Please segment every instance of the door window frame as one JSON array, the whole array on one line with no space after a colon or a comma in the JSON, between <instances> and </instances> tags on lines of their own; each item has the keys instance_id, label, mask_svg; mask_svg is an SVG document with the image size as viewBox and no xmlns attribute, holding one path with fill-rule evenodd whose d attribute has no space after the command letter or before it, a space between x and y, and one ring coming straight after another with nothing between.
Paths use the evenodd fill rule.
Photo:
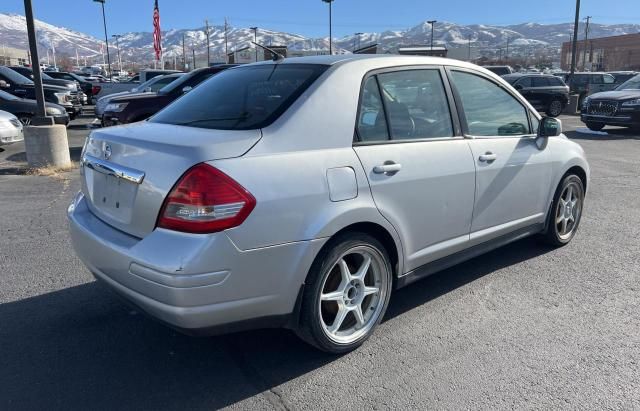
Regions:
<instances>
[{"instance_id":1,"label":"door window frame","mask_svg":"<svg viewBox=\"0 0 640 411\"><path fill-rule=\"evenodd\" d=\"M497 81L493 78L479 71L463 67L451 66L446 66L445 70L447 77L446 77L456 105L463 136L467 139L502 139L511 138L524 139L535 139L537 136L533 129L533 125L531 119L533 109L529 107L529 105L524 97L518 93L512 92L509 87ZM461 72L477 76L492 83L504 91L516 100L523 107L528 122L529 130L529 134L498 136L500 135L484 136L474 135L470 134L461 96L458 91L453 81L452 74L455 71Z\"/></svg>"},{"instance_id":2,"label":"door window frame","mask_svg":"<svg viewBox=\"0 0 640 411\"><path fill-rule=\"evenodd\" d=\"M361 81L354 128L353 146L365 146L387 144L399 144L416 143L436 141L461 140L465 138L462 131L462 127L451 87L444 66L438 65L405 65L401 66L395 66L376 69L367 72L363 77ZM411 71L414 70L429 70L438 71L442 84L448 106L452 126L453 136L412 139L403 139L393 140L391 133L388 112L382 94L383 92L378 79L377 75L395 72L406 71ZM378 141L361 141L358 130L364 93L364 87L367 81L370 77L374 77L380 94L387 127L387 132L389 139Z\"/></svg>"}]
</instances>

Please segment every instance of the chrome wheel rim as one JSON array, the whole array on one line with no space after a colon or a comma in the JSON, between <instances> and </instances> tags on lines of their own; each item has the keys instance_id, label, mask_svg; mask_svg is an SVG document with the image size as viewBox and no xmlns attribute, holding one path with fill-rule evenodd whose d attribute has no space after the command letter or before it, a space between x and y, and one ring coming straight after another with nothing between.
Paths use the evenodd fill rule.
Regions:
<instances>
[{"instance_id":1,"label":"chrome wheel rim","mask_svg":"<svg viewBox=\"0 0 640 411\"><path fill-rule=\"evenodd\" d=\"M580 218L582 206L582 192L577 183L571 182L563 191L558 202L555 215L556 230L560 239L565 240L571 237L577 227L578 222Z\"/></svg>"},{"instance_id":2,"label":"chrome wheel rim","mask_svg":"<svg viewBox=\"0 0 640 411\"><path fill-rule=\"evenodd\" d=\"M552 116L556 116L560 114L562 110L562 106L561 102L557 101L553 101L551 104L550 109L550 113Z\"/></svg>"},{"instance_id":3,"label":"chrome wheel rim","mask_svg":"<svg viewBox=\"0 0 640 411\"><path fill-rule=\"evenodd\" d=\"M21 116L19 119L24 126L29 126L31 123L31 117L27 116Z\"/></svg>"},{"instance_id":4,"label":"chrome wheel rim","mask_svg":"<svg viewBox=\"0 0 640 411\"><path fill-rule=\"evenodd\" d=\"M389 289L390 274L382 256L377 250L368 246L357 246L343 253L331 267L324 274L318 308L319 318L322 328L327 337L336 343L345 344L353 343L367 334L375 325L383 309Z\"/></svg>"}]
</instances>

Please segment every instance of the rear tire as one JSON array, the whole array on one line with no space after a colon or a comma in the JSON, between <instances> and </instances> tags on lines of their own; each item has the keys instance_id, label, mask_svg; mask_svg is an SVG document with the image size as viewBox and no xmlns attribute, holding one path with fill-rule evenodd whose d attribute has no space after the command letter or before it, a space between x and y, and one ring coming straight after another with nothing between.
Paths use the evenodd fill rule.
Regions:
<instances>
[{"instance_id":1,"label":"rear tire","mask_svg":"<svg viewBox=\"0 0 640 411\"><path fill-rule=\"evenodd\" d=\"M563 109L563 105L561 100L555 99L550 102L550 103L547 109L546 114L551 117L557 117L562 114Z\"/></svg>"},{"instance_id":2,"label":"rear tire","mask_svg":"<svg viewBox=\"0 0 640 411\"><path fill-rule=\"evenodd\" d=\"M591 122L587 122L586 125L590 130L595 131L601 131L605 126L605 124L603 123Z\"/></svg>"},{"instance_id":3,"label":"rear tire","mask_svg":"<svg viewBox=\"0 0 640 411\"><path fill-rule=\"evenodd\" d=\"M566 245L572 240L576 233L580 222L583 208L584 196L584 186L582 181L576 174L568 174L562 180L556 191L550 212L548 217L547 230L543 236L543 240L552 246L559 247Z\"/></svg>"},{"instance_id":4,"label":"rear tire","mask_svg":"<svg viewBox=\"0 0 640 411\"><path fill-rule=\"evenodd\" d=\"M308 343L323 351L335 354L340 354L352 351L364 343L372 334L384 315L389 301L393 282L393 271L388 254L383 245L376 239L368 234L353 232L348 232L332 240L316 258L310 270L305 285L301 310L301 325L296 331L297 335Z\"/></svg>"}]
</instances>

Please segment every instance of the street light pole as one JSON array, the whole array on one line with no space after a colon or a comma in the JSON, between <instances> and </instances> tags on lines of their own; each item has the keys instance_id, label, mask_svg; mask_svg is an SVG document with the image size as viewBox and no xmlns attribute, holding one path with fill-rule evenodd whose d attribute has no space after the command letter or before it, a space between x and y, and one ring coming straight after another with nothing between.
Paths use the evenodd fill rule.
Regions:
<instances>
[{"instance_id":1,"label":"street light pole","mask_svg":"<svg viewBox=\"0 0 640 411\"><path fill-rule=\"evenodd\" d=\"M578 28L580 16L580 0L576 0L576 8L574 26L573 38L572 45L572 55L570 75L570 80L572 79L576 69L576 61L577 61L576 57L578 32Z\"/></svg>"},{"instance_id":2,"label":"street light pole","mask_svg":"<svg viewBox=\"0 0 640 411\"><path fill-rule=\"evenodd\" d=\"M109 77L111 81L112 77L109 51L108 38L105 12L104 5L106 0L94 0L92 1L100 3L102 8L103 24L104 28L105 40L107 55L107 61L109 73Z\"/></svg>"},{"instance_id":3,"label":"street light pole","mask_svg":"<svg viewBox=\"0 0 640 411\"><path fill-rule=\"evenodd\" d=\"M329 7L329 49L330 55L333 55L332 44L332 2L335 0L322 0L323 2L328 3Z\"/></svg>"},{"instance_id":4,"label":"street light pole","mask_svg":"<svg viewBox=\"0 0 640 411\"><path fill-rule=\"evenodd\" d=\"M117 53L118 60L119 64L119 71L122 72L122 63L120 54L119 39L123 35L115 34L111 36L116 39Z\"/></svg>"},{"instance_id":5,"label":"street light pole","mask_svg":"<svg viewBox=\"0 0 640 411\"><path fill-rule=\"evenodd\" d=\"M254 43L258 44L257 43L257 33L258 27L250 27L250 29L254 31ZM254 44L255 50L255 61L258 62L258 46Z\"/></svg>"},{"instance_id":6,"label":"street light pole","mask_svg":"<svg viewBox=\"0 0 640 411\"><path fill-rule=\"evenodd\" d=\"M434 24L438 21L436 20L431 20L426 22L431 25L431 34L430 47L433 52L434 33Z\"/></svg>"},{"instance_id":7,"label":"street light pole","mask_svg":"<svg viewBox=\"0 0 640 411\"><path fill-rule=\"evenodd\" d=\"M41 71L38 54L35 31L35 27L31 0L24 0L25 10L25 16L27 24L27 28L30 54L34 80L35 94L37 105L36 115L32 120L32 125L53 125L53 117L46 118L45 103L42 82Z\"/></svg>"}]
</instances>

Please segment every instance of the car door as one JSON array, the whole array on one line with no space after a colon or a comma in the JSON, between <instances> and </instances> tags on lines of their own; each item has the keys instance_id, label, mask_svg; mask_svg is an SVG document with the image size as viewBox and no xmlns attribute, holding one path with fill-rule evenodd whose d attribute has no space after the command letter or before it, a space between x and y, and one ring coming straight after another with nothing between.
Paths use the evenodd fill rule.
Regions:
<instances>
[{"instance_id":1,"label":"car door","mask_svg":"<svg viewBox=\"0 0 640 411\"><path fill-rule=\"evenodd\" d=\"M546 203L551 182L551 157L548 149L539 149L528 116L533 116L519 98L500 83L474 70L452 69L448 70L461 118L462 128L473 153L476 169L476 191L470 239L472 244L489 240L530 225L543 223L549 205Z\"/></svg>"},{"instance_id":2,"label":"car door","mask_svg":"<svg viewBox=\"0 0 640 411\"><path fill-rule=\"evenodd\" d=\"M405 257L405 269L409 271L429 262L461 250L468 245L474 196L475 170L470 148L461 134L457 115L451 116L451 109L455 110L441 67L398 69L370 74L363 83L354 148L367 175L375 204L382 214L396 229L401 239Z\"/></svg>"},{"instance_id":3,"label":"car door","mask_svg":"<svg viewBox=\"0 0 640 411\"><path fill-rule=\"evenodd\" d=\"M553 92L550 90L551 86L548 78L543 76L538 75L531 78L533 87L534 99L528 101L538 110L545 110L549 105L553 97Z\"/></svg>"}]
</instances>

